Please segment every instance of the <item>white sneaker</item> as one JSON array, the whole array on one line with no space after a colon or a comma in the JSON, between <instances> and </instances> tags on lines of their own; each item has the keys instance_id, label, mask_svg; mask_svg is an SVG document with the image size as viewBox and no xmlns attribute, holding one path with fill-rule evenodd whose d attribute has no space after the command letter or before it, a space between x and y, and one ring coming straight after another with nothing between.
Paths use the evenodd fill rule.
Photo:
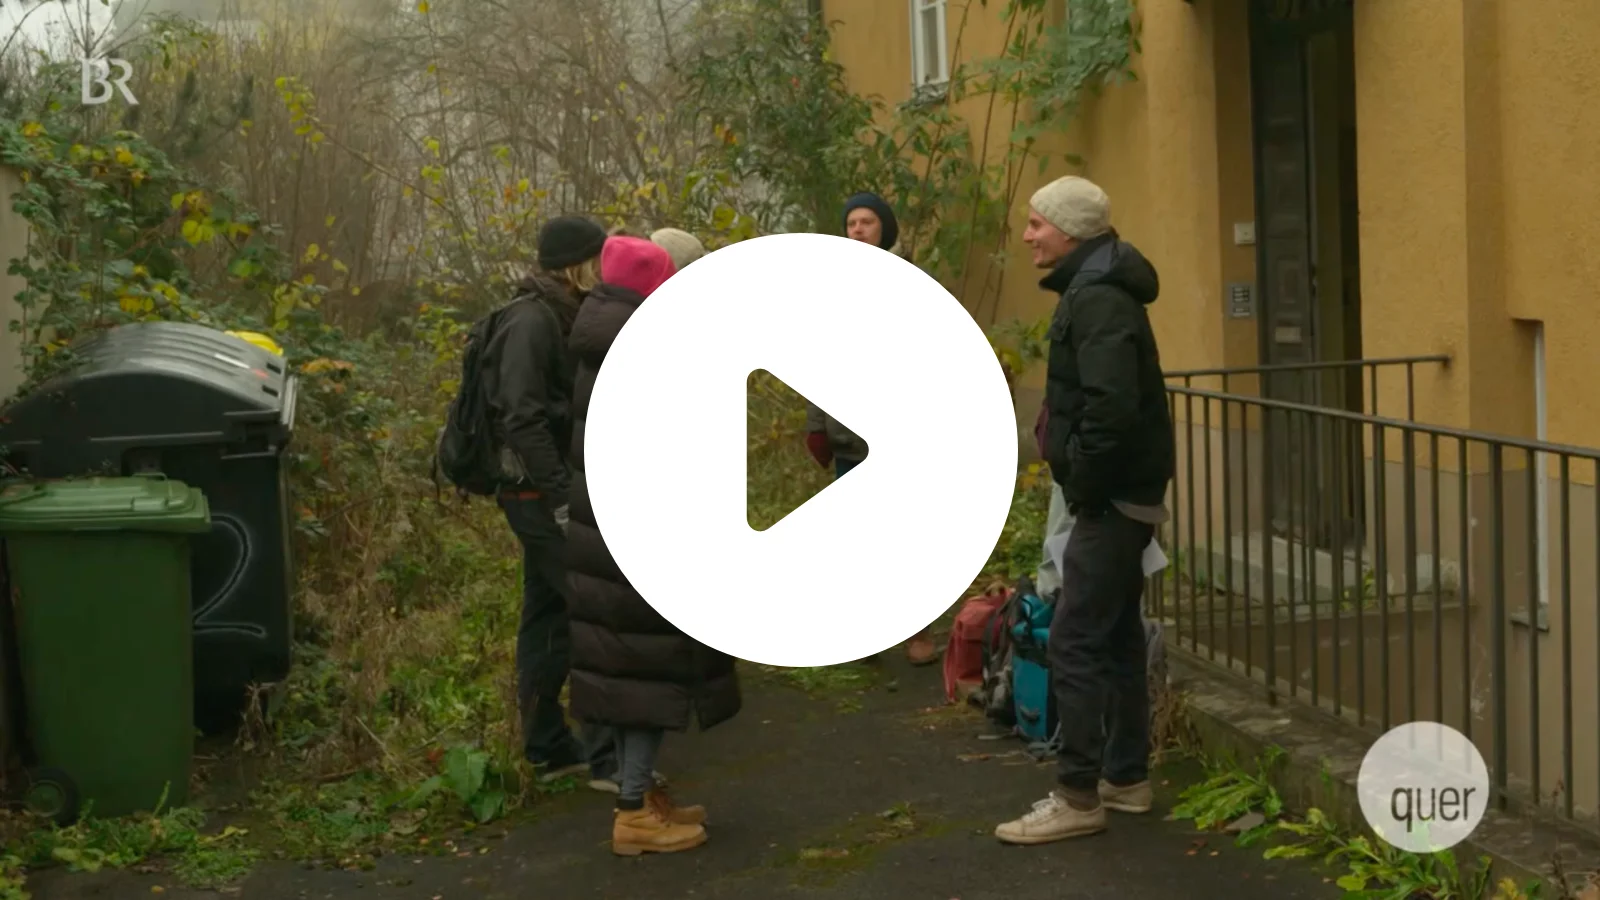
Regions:
<instances>
[{"instance_id":1,"label":"white sneaker","mask_svg":"<svg viewBox=\"0 0 1600 900\"><path fill-rule=\"evenodd\" d=\"M1132 785L1116 786L1103 779L1098 784L1098 793L1107 810L1136 814L1148 813L1153 808L1153 789L1151 783L1147 780Z\"/></svg>"},{"instance_id":2,"label":"white sneaker","mask_svg":"<svg viewBox=\"0 0 1600 900\"><path fill-rule=\"evenodd\" d=\"M1044 799L1035 803L1031 811L1020 818L998 826L995 831L996 838L1006 843L1020 845L1034 845L1098 833L1106 828L1106 812L1104 806L1099 804L1092 810L1079 810L1072 807L1060 792L1054 791Z\"/></svg>"}]
</instances>

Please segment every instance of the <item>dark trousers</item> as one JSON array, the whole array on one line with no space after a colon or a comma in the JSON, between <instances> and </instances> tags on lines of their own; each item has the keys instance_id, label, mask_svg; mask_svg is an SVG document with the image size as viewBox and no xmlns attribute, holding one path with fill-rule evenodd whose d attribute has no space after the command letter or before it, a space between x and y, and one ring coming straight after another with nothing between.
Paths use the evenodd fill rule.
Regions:
<instances>
[{"instance_id":1,"label":"dark trousers","mask_svg":"<svg viewBox=\"0 0 1600 900\"><path fill-rule=\"evenodd\" d=\"M566 597L567 574L564 560L565 538L553 516L538 498L503 493L498 500L509 524L523 547L523 599L516 648L519 711L521 718L524 755L530 762L562 764L587 757L595 764L603 764L615 755L610 734L596 734L581 748L568 727L559 697L570 670L570 627Z\"/></svg>"},{"instance_id":2,"label":"dark trousers","mask_svg":"<svg viewBox=\"0 0 1600 900\"><path fill-rule=\"evenodd\" d=\"M836 457L835 464L836 478L841 477L859 464L863 460L849 460Z\"/></svg>"},{"instance_id":3,"label":"dark trousers","mask_svg":"<svg viewBox=\"0 0 1600 900\"><path fill-rule=\"evenodd\" d=\"M1149 709L1145 636L1139 607L1144 583L1142 555L1153 534L1153 526L1132 520L1114 509L1092 514L1079 510L1065 553L1061 592L1053 618L1048 649L1062 738L1058 759L1058 781L1071 791L1094 791L1101 776L1120 786L1146 780L1149 766Z\"/></svg>"}]
</instances>

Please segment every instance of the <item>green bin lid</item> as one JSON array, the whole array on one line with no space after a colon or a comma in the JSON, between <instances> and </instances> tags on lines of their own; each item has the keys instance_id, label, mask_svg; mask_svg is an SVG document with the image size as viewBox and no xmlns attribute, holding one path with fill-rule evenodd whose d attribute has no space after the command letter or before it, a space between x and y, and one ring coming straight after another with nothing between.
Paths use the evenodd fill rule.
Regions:
<instances>
[{"instance_id":1,"label":"green bin lid","mask_svg":"<svg viewBox=\"0 0 1600 900\"><path fill-rule=\"evenodd\" d=\"M200 533L210 529L209 506L203 492L184 483L159 477L138 476L134 477L102 477L46 481L14 481L0 488L0 533L13 532L101 531L114 530Z\"/></svg>"}]
</instances>

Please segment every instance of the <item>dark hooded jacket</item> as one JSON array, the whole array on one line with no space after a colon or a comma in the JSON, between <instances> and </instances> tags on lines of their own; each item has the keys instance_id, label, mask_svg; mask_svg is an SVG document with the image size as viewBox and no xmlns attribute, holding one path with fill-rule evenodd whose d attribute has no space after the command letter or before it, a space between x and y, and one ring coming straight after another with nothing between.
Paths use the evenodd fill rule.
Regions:
<instances>
[{"instance_id":1,"label":"dark hooded jacket","mask_svg":"<svg viewBox=\"0 0 1600 900\"><path fill-rule=\"evenodd\" d=\"M571 433L571 401L575 368L566 351L566 339L578 309L578 299L554 279L542 274L527 277L516 285L515 295L485 346L481 372L490 412L501 449L501 470L506 484L535 490L554 507L567 503L570 484L564 460Z\"/></svg>"},{"instance_id":2,"label":"dark hooded jacket","mask_svg":"<svg viewBox=\"0 0 1600 900\"><path fill-rule=\"evenodd\" d=\"M1102 510L1115 501L1154 506L1163 502L1174 471L1175 445L1159 356L1147 309L1160 292L1156 270L1137 249L1112 233L1082 243L1039 283L1043 288L1061 294L1050 328L1042 451L1069 504L1091 510Z\"/></svg>"},{"instance_id":3,"label":"dark hooded jacket","mask_svg":"<svg viewBox=\"0 0 1600 900\"><path fill-rule=\"evenodd\" d=\"M604 283L587 297L573 326L569 347L578 365L574 393L573 484L568 541L571 635L570 705L574 717L587 722L624 727L686 730L693 719L707 729L734 716L742 705L734 658L696 642L665 619L633 588L612 557L596 524L584 474L584 424L598 369L623 326L643 299L636 291Z\"/></svg>"}]
</instances>

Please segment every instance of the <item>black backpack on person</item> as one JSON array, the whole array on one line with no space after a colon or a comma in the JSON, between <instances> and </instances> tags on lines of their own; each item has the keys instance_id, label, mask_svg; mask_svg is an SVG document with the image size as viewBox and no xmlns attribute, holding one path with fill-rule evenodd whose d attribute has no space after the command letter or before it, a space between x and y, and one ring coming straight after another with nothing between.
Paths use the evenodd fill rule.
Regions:
<instances>
[{"instance_id":1,"label":"black backpack on person","mask_svg":"<svg viewBox=\"0 0 1600 900\"><path fill-rule=\"evenodd\" d=\"M462 359L462 373L456 395L451 402L437 440L433 474L436 488L441 474L455 486L459 495L494 496L504 481L500 459L501 442L497 436L482 381L483 358L486 346L499 329L506 312L513 304L538 299L531 295L523 295L500 307L475 323L468 333ZM542 300L537 300L549 315L555 315Z\"/></svg>"},{"instance_id":2,"label":"black backpack on person","mask_svg":"<svg viewBox=\"0 0 1600 900\"><path fill-rule=\"evenodd\" d=\"M437 440L433 471L436 488L441 474L463 495L493 496L500 484L499 447L495 438L481 376L484 349L500 323L505 307L501 307L475 323L468 332L462 359L462 372L456 395L450 403Z\"/></svg>"}]
</instances>

